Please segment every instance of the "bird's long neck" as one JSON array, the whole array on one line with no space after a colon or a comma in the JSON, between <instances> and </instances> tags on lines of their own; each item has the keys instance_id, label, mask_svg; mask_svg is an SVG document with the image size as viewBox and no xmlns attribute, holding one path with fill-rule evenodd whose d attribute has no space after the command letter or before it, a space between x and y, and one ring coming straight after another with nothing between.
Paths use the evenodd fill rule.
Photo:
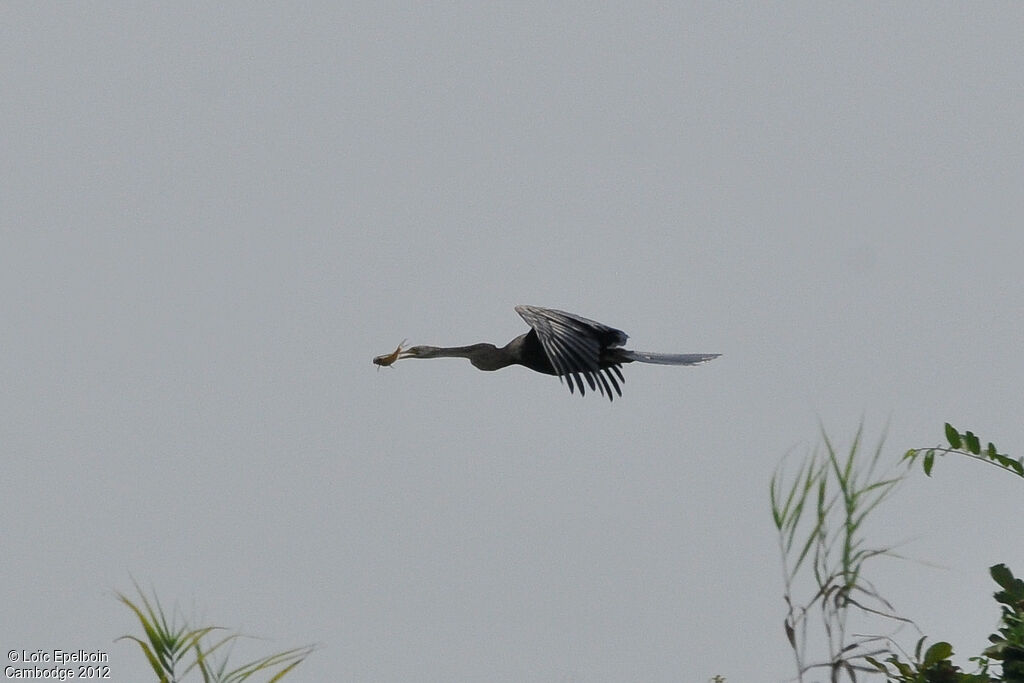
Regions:
<instances>
[{"instance_id":1,"label":"bird's long neck","mask_svg":"<svg viewBox=\"0 0 1024 683\"><path fill-rule=\"evenodd\" d=\"M419 346L418 358L469 358L482 347L493 346L488 344L472 344L474 345L451 347Z\"/></svg>"},{"instance_id":2,"label":"bird's long neck","mask_svg":"<svg viewBox=\"0 0 1024 683\"><path fill-rule=\"evenodd\" d=\"M450 347L422 347L417 357L422 358L467 358L476 368L489 371L501 369L512 364L513 360L492 344L486 343L479 343L466 346Z\"/></svg>"}]
</instances>

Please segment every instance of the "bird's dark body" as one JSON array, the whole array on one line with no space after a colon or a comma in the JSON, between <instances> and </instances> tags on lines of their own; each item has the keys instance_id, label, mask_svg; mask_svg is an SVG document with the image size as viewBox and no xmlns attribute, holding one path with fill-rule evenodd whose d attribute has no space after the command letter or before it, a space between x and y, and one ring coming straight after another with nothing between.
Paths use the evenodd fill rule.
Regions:
<instances>
[{"instance_id":1,"label":"bird's dark body","mask_svg":"<svg viewBox=\"0 0 1024 683\"><path fill-rule=\"evenodd\" d=\"M506 347L510 354L517 359L517 364L543 374L556 375L557 373L544 351L535 331L531 329L528 333L519 336L512 340Z\"/></svg>"},{"instance_id":2,"label":"bird's dark body","mask_svg":"<svg viewBox=\"0 0 1024 683\"><path fill-rule=\"evenodd\" d=\"M488 343L457 347L415 346L400 352L399 358L427 358L450 357L467 358L478 370L493 371L517 364L540 373L566 378L571 392L578 388L585 395L585 385L611 399L616 395L621 396L620 382L625 382L620 369L622 364L636 361L672 365L692 365L715 358L719 354L663 354L632 351L622 347L629 337L622 331L583 317L562 311L531 306L515 306L516 310L531 328L529 332L519 336L500 348ZM390 365L392 361L389 355L387 363L375 362Z\"/></svg>"},{"instance_id":3,"label":"bird's dark body","mask_svg":"<svg viewBox=\"0 0 1024 683\"><path fill-rule=\"evenodd\" d=\"M536 331L531 331L514 339L505 348L516 354L518 364L540 373L551 375L559 375L545 352L538 338ZM606 340L601 347L601 354L598 359L598 367L602 370L634 361L630 358L615 353L616 347L610 346L611 340Z\"/></svg>"}]
</instances>

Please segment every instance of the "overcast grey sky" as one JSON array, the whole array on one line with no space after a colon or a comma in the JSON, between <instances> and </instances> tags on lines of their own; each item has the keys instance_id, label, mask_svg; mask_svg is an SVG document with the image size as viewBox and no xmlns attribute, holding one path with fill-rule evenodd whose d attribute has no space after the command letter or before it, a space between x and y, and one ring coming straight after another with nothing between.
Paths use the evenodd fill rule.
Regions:
<instances>
[{"instance_id":1,"label":"overcast grey sky","mask_svg":"<svg viewBox=\"0 0 1024 683\"><path fill-rule=\"evenodd\" d=\"M137 628L112 591L132 591L132 577L189 617L267 637L239 655L321 643L289 681L707 681L783 681L794 674L782 627L781 574L768 511L767 482L783 455L814 446L820 422L845 444L863 416L872 445L888 423L888 457L938 442L946 419L1022 455L1024 188L1024 5L1013 3L321 3L4 3L0 9L0 384L0 439L3 461L0 646L7 649L104 649L117 681L150 680L138 649L114 638ZM1021 483L993 469L949 460L928 480L915 476L878 518L872 542L897 542L914 563L879 561L872 577L900 611L965 656L978 652L998 619L986 567L1000 561L1024 573L1024 543L1005 527L1024 517ZM518 368L483 374L462 361L409 361L376 373L369 359L399 343L504 342L525 330L514 304L560 307L626 330L639 350L724 353L701 368L628 366L622 400L572 396L556 380Z\"/></svg>"}]
</instances>

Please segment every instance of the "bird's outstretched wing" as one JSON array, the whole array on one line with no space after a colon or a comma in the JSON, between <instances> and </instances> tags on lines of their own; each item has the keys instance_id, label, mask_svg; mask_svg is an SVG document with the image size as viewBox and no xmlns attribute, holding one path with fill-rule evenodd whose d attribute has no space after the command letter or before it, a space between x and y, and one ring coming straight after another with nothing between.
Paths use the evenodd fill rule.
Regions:
<instances>
[{"instance_id":1,"label":"bird's outstretched wing","mask_svg":"<svg viewBox=\"0 0 1024 683\"><path fill-rule=\"evenodd\" d=\"M585 394L583 378L591 388L612 399L612 390L621 397L619 382L624 380L618 363L601 363L603 353L606 349L621 346L627 341L627 335L622 331L577 315L554 309L522 305L514 308L535 332L545 353L560 379L565 376L571 392L574 392L574 381L581 394Z\"/></svg>"}]
</instances>

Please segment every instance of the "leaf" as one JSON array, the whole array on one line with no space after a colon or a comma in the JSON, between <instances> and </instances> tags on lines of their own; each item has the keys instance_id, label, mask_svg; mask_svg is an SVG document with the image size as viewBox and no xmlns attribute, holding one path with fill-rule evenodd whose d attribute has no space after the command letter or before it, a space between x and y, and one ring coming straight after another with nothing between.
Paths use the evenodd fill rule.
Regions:
<instances>
[{"instance_id":1,"label":"leaf","mask_svg":"<svg viewBox=\"0 0 1024 683\"><path fill-rule=\"evenodd\" d=\"M962 443L960 435L957 431L948 421L945 425L945 434L948 442L953 449L959 449L962 447Z\"/></svg>"},{"instance_id":2,"label":"leaf","mask_svg":"<svg viewBox=\"0 0 1024 683\"><path fill-rule=\"evenodd\" d=\"M934 451L928 451L925 455L923 462L923 468L926 475L930 477L932 469L934 462Z\"/></svg>"},{"instance_id":3,"label":"leaf","mask_svg":"<svg viewBox=\"0 0 1024 683\"><path fill-rule=\"evenodd\" d=\"M935 643L929 647L925 654L923 663L924 667L932 666L951 657L953 653L953 647L947 642L941 641Z\"/></svg>"},{"instance_id":4,"label":"leaf","mask_svg":"<svg viewBox=\"0 0 1024 683\"><path fill-rule=\"evenodd\" d=\"M915 646L914 653L914 658L920 662L922 655L922 650L923 646L927 639L927 636L922 636L917 642Z\"/></svg>"},{"instance_id":5,"label":"leaf","mask_svg":"<svg viewBox=\"0 0 1024 683\"><path fill-rule=\"evenodd\" d=\"M897 660L894 657L891 662L899 671L904 678L908 680L913 680L915 673L911 667L905 663Z\"/></svg>"},{"instance_id":6,"label":"leaf","mask_svg":"<svg viewBox=\"0 0 1024 683\"><path fill-rule=\"evenodd\" d=\"M992 577L999 585L1005 589L1009 589L1014 584L1014 577L1011 571L1005 564L1001 563L990 567L990 573Z\"/></svg>"},{"instance_id":7,"label":"leaf","mask_svg":"<svg viewBox=\"0 0 1024 683\"><path fill-rule=\"evenodd\" d=\"M963 436L966 443L967 450L974 455L979 455L981 451L980 442L977 436L972 431L966 431Z\"/></svg>"},{"instance_id":8,"label":"leaf","mask_svg":"<svg viewBox=\"0 0 1024 683\"><path fill-rule=\"evenodd\" d=\"M1019 615L1015 618L1019 624L1024 627L1024 611L1022 607L1024 603L1024 579L1014 577L1011 571L1003 564L991 566L990 571L993 578L1004 590L995 593L994 598L1000 603L1007 606Z\"/></svg>"},{"instance_id":9,"label":"leaf","mask_svg":"<svg viewBox=\"0 0 1024 683\"><path fill-rule=\"evenodd\" d=\"M304 659L298 659L290 664L279 672L279 673L269 680L268 683L275 683L281 679L286 674L299 665Z\"/></svg>"},{"instance_id":10,"label":"leaf","mask_svg":"<svg viewBox=\"0 0 1024 683\"><path fill-rule=\"evenodd\" d=\"M882 663L870 656L864 656L865 660L879 670L882 674L888 675L889 671L885 664Z\"/></svg>"},{"instance_id":11,"label":"leaf","mask_svg":"<svg viewBox=\"0 0 1024 683\"><path fill-rule=\"evenodd\" d=\"M161 683L167 683L167 678L160 663L154 655L148 644L135 636L126 635L117 639L118 641L123 640L130 640L136 642L140 647L149 662L151 667Z\"/></svg>"}]
</instances>

